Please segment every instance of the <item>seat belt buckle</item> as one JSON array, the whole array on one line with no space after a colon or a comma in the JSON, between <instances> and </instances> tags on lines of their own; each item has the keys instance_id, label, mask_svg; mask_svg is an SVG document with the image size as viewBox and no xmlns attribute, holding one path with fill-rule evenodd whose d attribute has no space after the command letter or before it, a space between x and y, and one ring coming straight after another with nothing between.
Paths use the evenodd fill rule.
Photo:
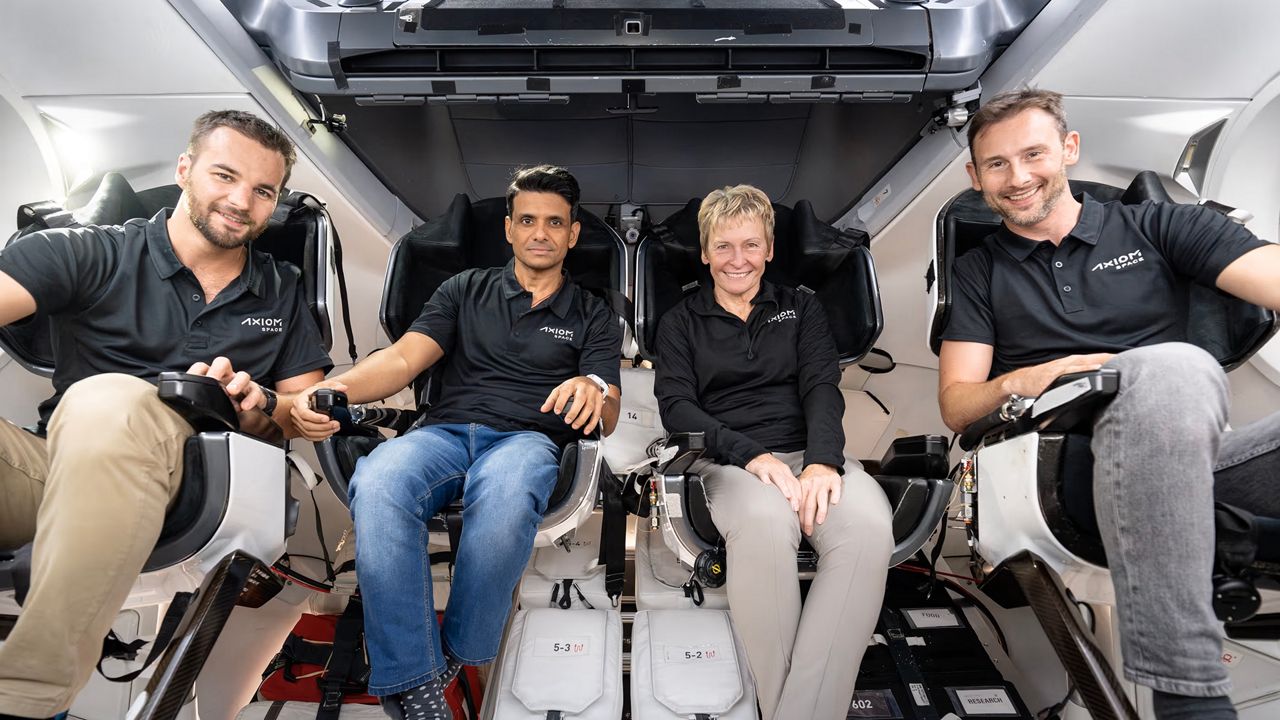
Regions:
<instances>
[{"instance_id":1,"label":"seat belt buckle","mask_svg":"<svg viewBox=\"0 0 1280 720\"><path fill-rule=\"evenodd\" d=\"M341 705L343 694L340 689L325 689L323 692L323 698L320 704L322 708L331 709Z\"/></svg>"}]
</instances>

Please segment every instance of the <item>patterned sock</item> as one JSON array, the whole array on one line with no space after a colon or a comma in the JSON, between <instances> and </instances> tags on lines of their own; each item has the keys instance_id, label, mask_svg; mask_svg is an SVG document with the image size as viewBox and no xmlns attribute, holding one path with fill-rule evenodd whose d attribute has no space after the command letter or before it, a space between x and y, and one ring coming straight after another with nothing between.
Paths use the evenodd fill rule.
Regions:
<instances>
[{"instance_id":1,"label":"patterned sock","mask_svg":"<svg viewBox=\"0 0 1280 720\"><path fill-rule=\"evenodd\" d=\"M1153 709L1158 720L1236 720L1237 714L1228 696L1204 697L1194 697L1153 691Z\"/></svg>"},{"instance_id":2,"label":"patterned sock","mask_svg":"<svg viewBox=\"0 0 1280 720\"><path fill-rule=\"evenodd\" d=\"M444 696L443 690L445 686L438 677L422 685L399 694L398 698L402 711L404 720L455 720Z\"/></svg>"},{"instance_id":3,"label":"patterned sock","mask_svg":"<svg viewBox=\"0 0 1280 720\"><path fill-rule=\"evenodd\" d=\"M446 689L449 685L457 676L463 668L462 664L451 658L447 658L446 670L438 678L442 689Z\"/></svg>"}]
</instances>

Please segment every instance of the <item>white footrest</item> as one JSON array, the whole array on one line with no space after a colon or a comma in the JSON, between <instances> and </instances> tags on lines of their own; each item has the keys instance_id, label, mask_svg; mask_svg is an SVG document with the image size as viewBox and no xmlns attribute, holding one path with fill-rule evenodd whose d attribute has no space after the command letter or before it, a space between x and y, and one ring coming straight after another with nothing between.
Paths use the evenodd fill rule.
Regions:
<instances>
[{"instance_id":1,"label":"white footrest","mask_svg":"<svg viewBox=\"0 0 1280 720\"><path fill-rule=\"evenodd\" d=\"M634 720L684 720L696 716L722 720L754 720L757 716L754 682L747 665L745 654L732 628L727 611L698 609L694 610L654 610L637 612L632 627L630 679L632 716Z\"/></svg>"},{"instance_id":2,"label":"white footrest","mask_svg":"<svg viewBox=\"0 0 1280 720\"><path fill-rule=\"evenodd\" d=\"M503 720L545 720L550 712L559 712L565 720L617 720L621 715L623 703L621 658L622 654L622 625L620 615L613 610L587 610L569 611L546 608L517 611L511 625L498 680L500 690L494 717Z\"/></svg>"},{"instance_id":3,"label":"white footrest","mask_svg":"<svg viewBox=\"0 0 1280 720\"><path fill-rule=\"evenodd\" d=\"M637 530L635 551L636 605L639 610L706 608L715 609L728 609L728 602L725 588L702 588L704 599L702 606L696 606L681 588L689 579L691 571L680 564L675 554L665 545L661 532L649 531L647 520L641 519L641 528Z\"/></svg>"}]
</instances>

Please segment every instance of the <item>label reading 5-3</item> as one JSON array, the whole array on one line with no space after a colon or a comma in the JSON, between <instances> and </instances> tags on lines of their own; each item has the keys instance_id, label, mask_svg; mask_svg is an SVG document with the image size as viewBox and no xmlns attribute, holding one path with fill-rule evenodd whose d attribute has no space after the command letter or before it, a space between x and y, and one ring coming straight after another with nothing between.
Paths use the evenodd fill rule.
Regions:
<instances>
[{"instance_id":1,"label":"label reading 5-3","mask_svg":"<svg viewBox=\"0 0 1280 720\"><path fill-rule=\"evenodd\" d=\"M535 643L534 655L541 657L561 657L578 656L587 654L589 648L586 638L578 637L561 637L559 638L538 638Z\"/></svg>"}]
</instances>

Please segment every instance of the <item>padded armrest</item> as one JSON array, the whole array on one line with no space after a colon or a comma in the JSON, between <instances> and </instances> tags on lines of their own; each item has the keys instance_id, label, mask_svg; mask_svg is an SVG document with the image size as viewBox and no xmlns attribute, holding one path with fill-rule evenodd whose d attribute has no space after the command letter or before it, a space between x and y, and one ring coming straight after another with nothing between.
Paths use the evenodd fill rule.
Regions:
<instances>
[{"instance_id":1,"label":"padded armrest","mask_svg":"<svg viewBox=\"0 0 1280 720\"><path fill-rule=\"evenodd\" d=\"M669 434L665 445L659 453L657 465L654 470L661 475L682 475L688 472L691 465L705 453L705 437L703 432L681 432Z\"/></svg>"},{"instance_id":2,"label":"padded armrest","mask_svg":"<svg viewBox=\"0 0 1280 720\"><path fill-rule=\"evenodd\" d=\"M962 450L971 450L980 443L1017 436L1035 430L1071 431L1083 423L1090 422L1098 410L1115 395L1119 386L1119 371L1113 368L1103 368L1093 371L1066 374L1058 378L1031 405L1029 410L1024 406L1012 407L1007 403L971 424L961 434L958 441Z\"/></svg>"},{"instance_id":3,"label":"padded armrest","mask_svg":"<svg viewBox=\"0 0 1280 720\"><path fill-rule=\"evenodd\" d=\"M163 372L158 377L158 390L159 398L189 422L197 432L240 431L239 419L233 404L218 381L208 377L176 372Z\"/></svg>"},{"instance_id":4,"label":"padded armrest","mask_svg":"<svg viewBox=\"0 0 1280 720\"><path fill-rule=\"evenodd\" d=\"M1030 415L1032 422L1037 429L1070 430L1082 422L1091 420L1102 405L1109 401L1118 392L1120 372L1112 368L1102 368L1094 371L1067 374L1056 379L1050 386L1032 405Z\"/></svg>"}]
</instances>

